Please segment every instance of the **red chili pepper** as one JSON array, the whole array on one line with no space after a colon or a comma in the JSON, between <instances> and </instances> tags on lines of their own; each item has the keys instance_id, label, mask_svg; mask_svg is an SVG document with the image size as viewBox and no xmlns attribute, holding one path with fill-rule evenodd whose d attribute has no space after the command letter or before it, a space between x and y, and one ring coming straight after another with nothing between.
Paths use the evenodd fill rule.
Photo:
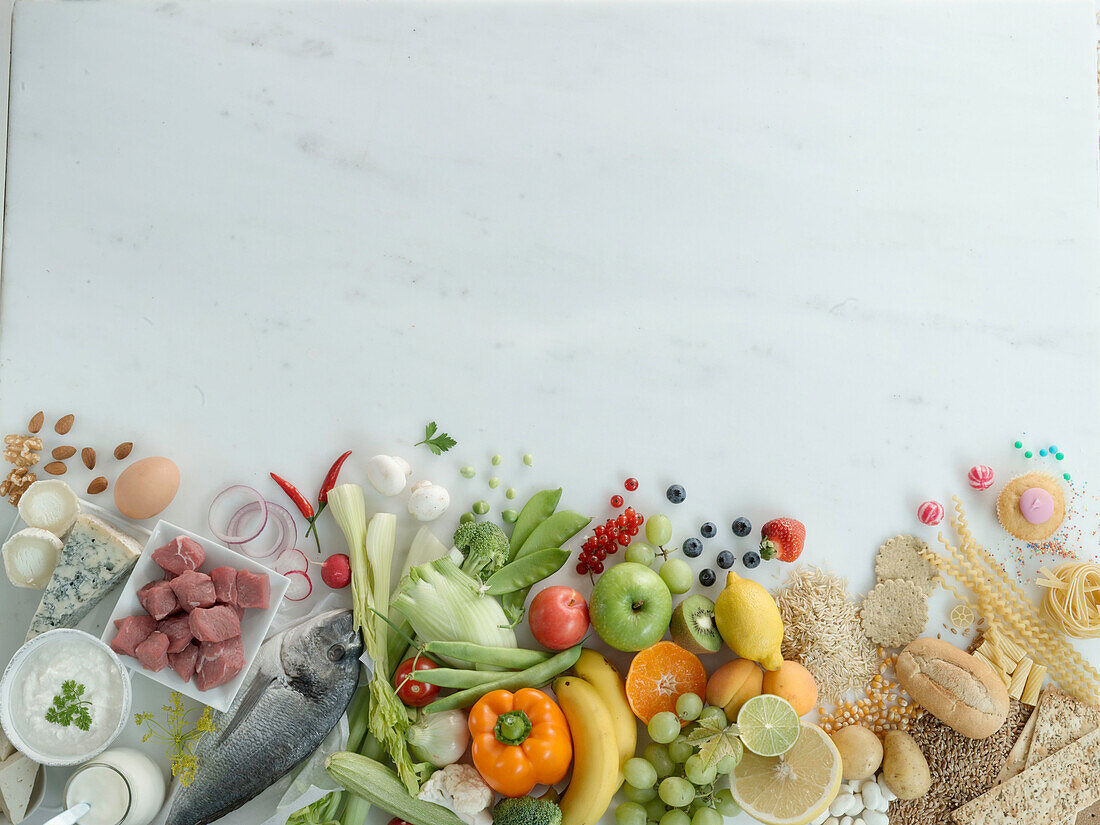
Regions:
<instances>
[{"instance_id":1,"label":"red chili pepper","mask_svg":"<svg viewBox=\"0 0 1100 825\"><path fill-rule=\"evenodd\" d=\"M295 504L310 526L306 533L307 537L310 530L314 529L317 516L312 505L296 487L273 472L270 472L271 477ZM317 544L319 555L321 552L319 538L315 532L315 540Z\"/></svg>"},{"instance_id":2,"label":"red chili pepper","mask_svg":"<svg viewBox=\"0 0 1100 825\"><path fill-rule=\"evenodd\" d=\"M333 464L326 475L318 496L318 502L322 509L327 503L327 495L332 490L335 485L342 467L353 451L349 450L341 455Z\"/></svg>"}]
</instances>

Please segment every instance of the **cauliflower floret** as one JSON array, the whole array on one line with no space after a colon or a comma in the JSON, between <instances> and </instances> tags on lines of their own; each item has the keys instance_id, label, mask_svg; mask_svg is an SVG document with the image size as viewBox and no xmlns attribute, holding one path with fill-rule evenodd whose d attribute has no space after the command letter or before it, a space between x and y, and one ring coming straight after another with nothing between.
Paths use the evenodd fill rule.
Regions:
<instances>
[{"instance_id":1,"label":"cauliflower floret","mask_svg":"<svg viewBox=\"0 0 1100 825\"><path fill-rule=\"evenodd\" d=\"M473 766L462 764L452 764L434 773L421 789L419 796L422 800L440 805L451 810L468 825L492 825L492 817L490 811L495 795Z\"/></svg>"}]
</instances>

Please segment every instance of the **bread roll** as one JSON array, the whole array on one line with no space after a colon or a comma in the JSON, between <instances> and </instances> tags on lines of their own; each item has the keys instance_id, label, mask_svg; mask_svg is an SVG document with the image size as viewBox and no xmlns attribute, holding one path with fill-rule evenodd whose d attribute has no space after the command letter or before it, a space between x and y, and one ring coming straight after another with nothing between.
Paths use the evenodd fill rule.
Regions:
<instances>
[{"instance_id":1,"label":"bread roll","mask_svg":"<svg viewBox=\"0 0 1100 825\"><path fill-rule=\"evenodd\" d=\"M985 663L947 642L932 638L922 638L910 643L899 656L895 668L899 683L919 705L957 732L970 738L983 739L993 734L1004 724L1009 708L1009 695L999 675Z\"/></svg>"}]
</instances>

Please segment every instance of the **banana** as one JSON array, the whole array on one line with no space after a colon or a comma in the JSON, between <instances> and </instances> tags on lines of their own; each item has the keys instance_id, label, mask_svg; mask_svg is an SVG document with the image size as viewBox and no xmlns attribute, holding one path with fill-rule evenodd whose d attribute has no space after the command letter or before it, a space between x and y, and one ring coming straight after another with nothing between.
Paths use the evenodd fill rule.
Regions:
<instances>
[{"instance_id":1,"label":"banana","mask_svg":"<svg viewBox=\"0 0 1100 825\"><path fill-rule=\"evenodd\" d=\"M611 713L619 755L620 769L627 759L634 757L637 746L637 721L628 703L624 681L615 667L605 656L593 650L583 649L573 670L577 675L595 687Z\"/></svg>"},{"instance_id":2,"label":"banana","mask_svg":"<svg viewBox=\"0 0 1100 825\"><path fill-rule=\"evenodd\" d=\"M559 677L552 686L569 725L574 746L574 764L570 783L560 803L562 814L562 825L595 825L605 813L620 784L620 769L619 754L611 712L594 686L579 677Z\"/></svg>"}]
</instances>

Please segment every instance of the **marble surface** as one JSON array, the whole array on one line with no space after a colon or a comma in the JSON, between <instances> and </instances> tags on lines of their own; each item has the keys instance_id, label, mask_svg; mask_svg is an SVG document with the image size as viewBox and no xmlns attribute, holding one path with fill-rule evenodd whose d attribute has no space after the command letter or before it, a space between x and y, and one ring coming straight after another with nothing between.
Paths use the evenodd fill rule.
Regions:
<instances>
[{"instance_id":1,"label":"marble surface","mask_svg":"<svg viewBox=\"0 0 1100 825\"><path fill-rule=\"evenodd\" d=\"M11 432L38 409L79 416L68 442L101 450L131 438L137 455L172 455L185 481L164 518L202 532L211 495L230 482L252 482L274 497L269 469L313 487L335 453L354 448L347 477L361 480L367 456L394 451L451 489L456 503L436 531L445 538L462 509L484 495L498 512L504 487L566 486L562 504L601 516L627 474L643 480L635 505L671 511L679 540L708 518L726 526L699 562L732 543L730 519L798 515L810 530L806 560L845 572L858 590L872 583L871 556L884 537L914 529L917 503L963 491L978 535L1012 565L1014 547L991 518L992 495L966 489L965 469L981 461L1005 478L1030 466L1011 442L1058 443L1079 490L1081 554L1096 552L1090 489L1100 465L1096 380L1098 285L1094 20L1090 2L814 3L73 3L44 0L16 5L0 321L0 419ZM460 446L440 459L411 446L429 418L456 436ZM0 624L22 627L35 598L0 581ZM258 822L274 810L271 793L224 821ZM688 502L671 510L660 493L673 480L688 487ZM159 689L137 676L135 706L160 704ZM492 453L504 455L499 491L487 489ZM0 662L10 656L22 632L0 635ZM339 533L324 522L326 551L340 549ZM84 486L93 474L76 464L66 477ZM373 498L370 507L402 511L404 501ZM471 482L456 473L467 461L480 469ZM52 774L48 799L56 802L62 777ZM769 584L781 575L775 565L757 572Z\"/></svg>"}]
</instances>

